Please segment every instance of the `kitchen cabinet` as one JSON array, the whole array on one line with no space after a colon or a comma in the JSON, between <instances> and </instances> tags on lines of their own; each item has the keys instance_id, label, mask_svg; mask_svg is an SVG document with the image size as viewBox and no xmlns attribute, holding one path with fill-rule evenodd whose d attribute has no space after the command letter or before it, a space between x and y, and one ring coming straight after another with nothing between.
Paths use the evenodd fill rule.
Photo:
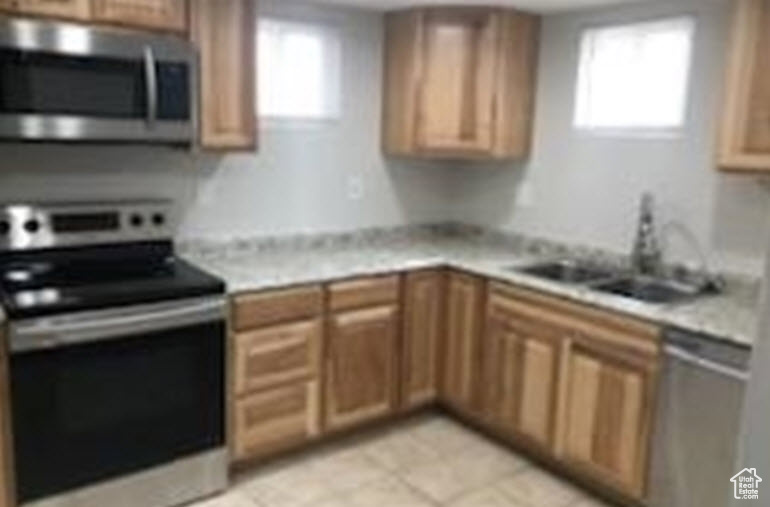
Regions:
<instances>
[{"instance_id":1,"label":"kitchen cabinet","mask_svg":"<svg viewBox=\"0 0 770 507\"><path fill-rule=\"evenodd\" d=\"M94 21L123 25L131 27L182 32L187 31L187 0L92 0L92 16Z\"/></svg>"},{"instance_id":2,"label":"kitchen cabinet","mask_svg":"<svg viewBox=\"0 0 770 507\"><path fill-rule=\"evenodd\" d=\"M405 276L404 285L402 350L401 361L401 403L406 409L434 402L437 396L439 375L439 356L441 349L444 325L445 274L440 269L409 273Z\"/></svg>"},{"instance_id":3,"label":"kitchen cabinet","mask_svg":"<svg viewBox=\"0 0 770 507\"><path fill-rule=\"evenodd\" d=\"M474 276L452 271L449 275L447 291L447 317L441 397L443 401L463 411L473 411L480 409L479 390L480 363L482 351L481 335L483 321L484 281Z\"/></svg>"},{"instance_id":4,"label":"kitchen cabinet","mask_svg":"<svg viewBox=\"0 0 770 507\"><path fill-rule=\"evenodd\" d=\"M274 453L319 436L321 420L321 365L323 292L321 286L313 285L237 296L234 300L231 321L232 332L231 387L231 447L235 460L242 461Z\"/></svg>"},{"instance_id":5,"label":"kitchen cabinet","mask_svg":"<svg viewBox=\"0 0 770 507\"><path fill-rule=\"evenodd\" d=\"M417 9L387 14L383 122L383 149L388 155L444 158L505 159L522 158L528 154L532 131L539 24L539 18L508 9L453 7Z\"/></svg>"},{"instance_id":6,"label":"kitchen cabinet","mask_svg":"<svg viewBox=\"0 0 770 507\"><path fill-rule=\"evenodd\" d=\"M493 425L531 445L550 451L553 443L557 402L560 361L563 341L561 331L538 317L539 308L529 306L501 292L492 291L488 301L484 343L484 390L485 415Z\"/></svg>"},{"instance_id":7,"label":"kitchen cabinet","mask_svg":"<svg viewBox=\"0 0 770 507\"><path fill-rule=\"evenodd\" d=\"M233 453L236 460L250 459L282 450L302 442L320 433L318 413L320 402L318 380L311 380L259 391L241 398L236 404L233 416L235 437L233 447Z\"/></svg>"},{"instance_id":8,"label":"kitchen cabinet","mask_svg":"<svg viewBox=\"0 0 770 507\"><path fill-rule=\"evenodd\" d=\"M388 415L393 411L397 394L397 344L399 324L398 291L398 276L357 280L332 284L329 288L329 306L330 310L326 351L325 378L325 428L331 430L344 428Z\"/></svg>"},{"instance_id":9,"label":"kitchen cabinet","mask_svg":"<svg viewBox=\"0 0 770 507\"><path fill-rule=\"evenodd\" d=\"M484 348L484 371L485 407L483 419L525 447L531 448L541 455L546 454L579 477L588 479L628 498L639 500L645 497L648 455L660 357L660 331L656 326L617 314L500 283L492 283L489 290Z\"/></svg>"},{"instance_id":10,"label":"kitchen cabinet","mask_svg":"<svg viewBox=\"0 0 770 507\"><path fill-rule=\"evenodd\" d=\"M78 20L89 20L91 13L91 0L0 0L0 10L6 10L14 14L39 16Z\"/></svg>"},{"instance_id":11,"label":"kitchen cabinet","mask_svg":"<svg viewBox=\"0 0 770 507\"><path fill-rule=\"evenodd\" d=\"M602 348L588 336L574 344L568 356L566 413L562 423L564 431L564 459L599 480L615 487L635 498L642 498L645 492L650 430L657 373L657 362L625 357Z\"/></svg>"},{"instance_id":12,"label":"kitchen cabinet","mask_svg":"<svg viewBox=\"0 0 770 507\"><path fill-rule=\"evenodd\" d=\"M724 104L721 119L721 137L718 164L722 170L754 172L770 171L770 60L766 57L770 51L770 33L765 29L770 23L770 0L732 0L733 22L726 69Z\"/></svg>"},{"instance_id":13,"label":"kitchen cabinet","mask_svg":"<svg viewBox=\"0 0 770 507\"><path fill-rule=\"evenodd\" d=\"M255 75L256 17L254 0L243 0L213 1L197 0L192 3L191 26L192 36L198 47L200 54L200 144L204 149L219 150L253 150L257 147L255 94Z\"/></svg>"}]
</instances>

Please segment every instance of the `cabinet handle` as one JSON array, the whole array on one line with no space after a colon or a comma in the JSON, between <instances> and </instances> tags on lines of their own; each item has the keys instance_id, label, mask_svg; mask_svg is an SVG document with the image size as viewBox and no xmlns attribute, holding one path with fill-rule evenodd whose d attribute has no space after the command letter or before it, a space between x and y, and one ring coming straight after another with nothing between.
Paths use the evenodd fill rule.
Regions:
<instances>
[{"instance_id":1,"label":"cabinet handle","mask_svg":"<svg viewBox=\"0 0 770 507\"><path fill-rule=\"evenodd\" d=\"M156 124L158 112L158 88L156 62L154 53L152 47L146 46L144 50L144 59L147 102L146 120L149 128L153 128Z\"/></svg>"}]
</instances>

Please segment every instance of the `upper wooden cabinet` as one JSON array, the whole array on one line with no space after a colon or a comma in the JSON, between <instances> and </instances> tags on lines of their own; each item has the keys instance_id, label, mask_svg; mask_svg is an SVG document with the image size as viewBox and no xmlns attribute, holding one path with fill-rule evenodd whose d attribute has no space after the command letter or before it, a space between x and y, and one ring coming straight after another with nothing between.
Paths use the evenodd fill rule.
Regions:
<instances>
[{"instance_id":1,"label":"upper wooden cabinet","mask_svg":"<svg viewBox=\"0 0 770 507\"><path fill-rule=\"evenodd\" d=\"M203 148L218 150L254 150L257 144L256 125L255 88L256 2L252 0L192 0L191 30L200 52L200 143Z\"/></svg>"},{"instance_id":2,"label":"upper wooden cabinet","mask_svg":"<svg viewBox=\"0 0 770 507\"><path fill-rule=\"evenodd\" d=\"M435 401L438 389L439 355L442 343L444 324L445 275L441 270L409 273L405 278L403 309L403 323L401 369L401 388L402 406L409 408Z\"/></svg>"},{"instance_id":3,"label":"upper wooden cabinet","mask_svg":"<svg viewBox=\"0 0 770 507\"><path fill-rule=\"evenodd\" d=\"M447 292L447 327L445 340L443 374L441 394L442 400L464 411L480 409L479 388L480 365L482 352L481 335L483 322L484 280L467 274L452 272L449 276Z\"/></svg>"},{"instance_id":4,"label":"upper wooden cabinet","mask_svg":"<svg viewBox=\"0 0 770 507\"><path fill-rule=\"evenodd\" d=\"M46 16L59 18L79 20L88 20L91 15L91 0L0 0L0 9L23 15Z\"/></svg>"},{"instance_id":5,"label":"upper wooden cabinet","mask_svg":"<svg viewBox=\"0 0 770 507\"><path fill-rule=\"evenodd\" d=\"M770 24L770 0L733 0L734 17L727 65L726 86L722 118L722 129L718 163L721 169L747 172L770 171L770 58L770 33L767 29Z\"/></svg>"},{"instance_id":6,"label":"upper wooden cabinet","mask_svg":"<svg viewBox=\"0 0 770 507\"><path fill-rule=\"evenodd\" d=\"M187 0L92 0L92 15L94 20L98 22L104 22L129 26L183 32L187 30Z\"/></svg>"},{"instance_id":7,"label":"upper wooden cabinet","mask_svg":"<svg viewBox=\"0 0 770 507\"><path fill-rule=\"evenodd\" d=\"M134 28L180 32L186 32L188 23L187 0L0 0L0 9L15 14L78 20L88 22L119 25Z\"/></svg>"},{"instance_id":8,"label":"upper wooden cabinet","mask_svg":"<svg viewBox=\"0 0 770 507\"><path fill-rule=\"evenodd\" d=\"M539 22L537 17L510 10L487 8L454 7L450 8L432 8L389 13L386 20L385 81L383 120L383 148L386 154L401 156L495 159L520 158L528 155L532 129Z\"/></svg>"}]
</instances>

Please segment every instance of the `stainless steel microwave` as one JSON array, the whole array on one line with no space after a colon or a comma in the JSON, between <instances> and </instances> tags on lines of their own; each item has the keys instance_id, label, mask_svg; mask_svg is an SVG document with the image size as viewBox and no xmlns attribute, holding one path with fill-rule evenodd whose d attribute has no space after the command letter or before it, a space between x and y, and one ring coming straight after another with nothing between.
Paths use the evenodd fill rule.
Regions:
<instances>
[{"instance_id":1,"label":"stainless steel microwave","mask_svg":"<svg viewBox=\"0 0 770 507\"><path fill-rule=\"evenodd\" d=\"M197 55L191 44L180 38L89 27L73 24L0 17L0 141L111 142L189 144L195 139L197 120Z\"/></svg>"}]
</instances>

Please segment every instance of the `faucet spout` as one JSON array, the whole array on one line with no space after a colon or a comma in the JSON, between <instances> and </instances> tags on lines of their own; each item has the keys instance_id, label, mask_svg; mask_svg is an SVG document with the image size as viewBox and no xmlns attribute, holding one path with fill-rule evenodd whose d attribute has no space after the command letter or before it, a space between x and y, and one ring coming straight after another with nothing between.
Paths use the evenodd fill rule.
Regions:
<instances>
[{"instance_id":1,"label":"faucet spout","mask_svg":"<svg viewBox=\"0 0 770 507\"><path fill-rule=\"evenodd\" d=\"M654 213L654 196L650 193L644 193L641 198L639 215L636 235L631 256L632 269L639 274L652 276L659 275L662 270L662 252L657 236Z\"/></svg>"}]
</instances>

